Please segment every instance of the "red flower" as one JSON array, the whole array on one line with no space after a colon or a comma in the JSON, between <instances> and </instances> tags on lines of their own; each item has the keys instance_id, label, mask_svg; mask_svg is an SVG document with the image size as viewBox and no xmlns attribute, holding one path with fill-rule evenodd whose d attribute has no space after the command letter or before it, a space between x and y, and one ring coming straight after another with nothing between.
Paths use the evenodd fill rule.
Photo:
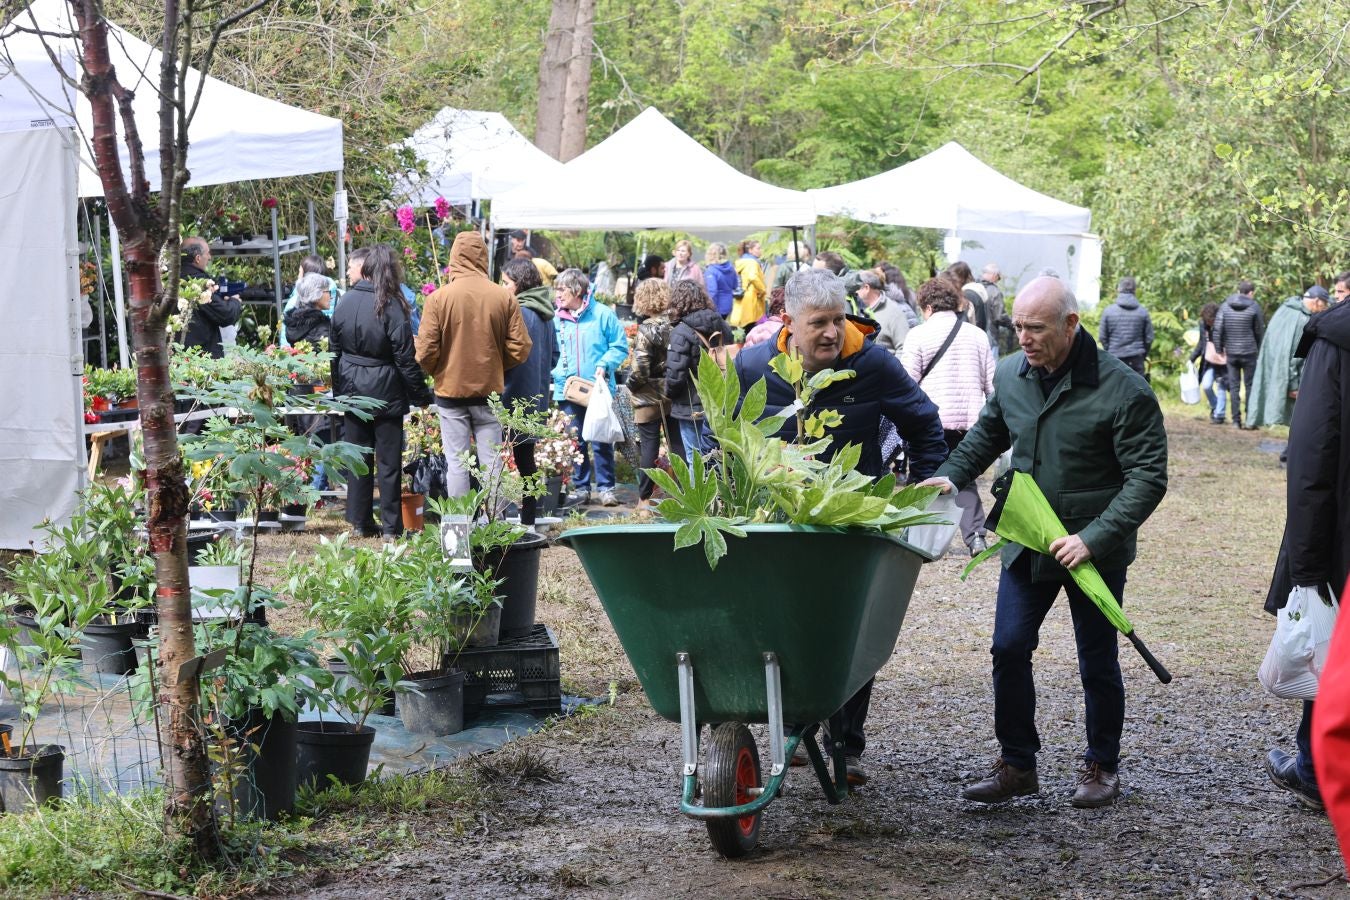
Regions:
<instances>
[{"instance_id":1,"label":"red flower","mask_svg":"<svg viewBox=\"0 0 1350 900\"><path fill-rule=\"evenodd\" d=\"M262 204L265 209L272 209L278 207L278 200L273 197L265 198Z\"/></svg>"}]
</instances>

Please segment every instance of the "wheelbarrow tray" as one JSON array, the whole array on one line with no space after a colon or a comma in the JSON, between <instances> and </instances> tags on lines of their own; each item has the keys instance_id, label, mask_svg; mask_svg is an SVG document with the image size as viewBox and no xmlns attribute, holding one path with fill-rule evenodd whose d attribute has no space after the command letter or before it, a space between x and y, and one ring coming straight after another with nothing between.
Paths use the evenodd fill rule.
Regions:
<instances>
[{"instance_id":1,"label":"wheelbarrow tray","mask_svg":"<svg viewBox=\"0 0 1350 900\"><path fill-rule=\"evenodd\" d=\"M715 570L709 568L701 546L675 550L675 524L588 527L569 531L559 539L576 550L655 712L670 721L681 721L676 654L687 653L693 668L697 722L768 722L764 653L776 654L780 665L784 722L806 724L826 720L886 663L893 651L922 562L921 552L898 538L872 531L785 525L746 525L746 538L727 538L728 549Z\"/></svg>"}]
</instances>

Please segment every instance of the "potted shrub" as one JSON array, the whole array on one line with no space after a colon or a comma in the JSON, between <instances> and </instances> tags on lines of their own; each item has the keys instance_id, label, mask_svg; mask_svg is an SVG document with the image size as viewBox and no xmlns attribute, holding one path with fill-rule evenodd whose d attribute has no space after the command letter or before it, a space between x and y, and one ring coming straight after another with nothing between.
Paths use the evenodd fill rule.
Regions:
<instances>
[{"instance_id":1,"label":"potted shrub","mask_svg":"<svg viewBox=\"0 0 1350 900\"><path fill-rule=\"evenodd\" d=\"M395 690L404 690L409 686L403 679L399 661L408 644L409 637L381 628L371 633L341 632L329 636L335 643L335 651L345 670L322 695L319 720L300 722L298 726L297 780L300 786L327 787L330 782L352 785L365 781L376 730L367 724L368 716L384 708L391 684ZM324 719L324 711L338 718Z\"/></svg>"},{"instance_id":2,"label":"potted shrub","mask_svg":"<svg viewBox=\"0 0 1350 900\"><path fill-rule=\"evenodd\" d=\"M552 515L562 505L574 468L582 459L577 429L571 425L570 419L558 408L549 411L546 423L549 434L536 438L534 456L539 475L545 479L545 491L539 498L539 514ZM507 456L508 465L514 466L514 456Z\"/></svg>"},{"instance_id":3,"label":"potted shrub","mask_svg":"<svg viewBox=\"0 0 1350 900\"><path fill-rule=\"evenodd\" d=\"M420 531L424 526L425 503L428 498L443 498L446 490L446 465L442 447L438 415L434 409L413 409L405 426L405 448L402 456L403 470L409 477L402 499L404 528L408 531Z\"/></svg>"},{"instance_id":4,"label":"potted shrub","mask_svg":"<svg viewBox=\"0 0 1350 900\"><path fill-rule=\"evenodd\" d=\"M44 705L53 695L72 694L85 683L77 647L80 632L104 611L108 597L107 582L85 584L84 573L72 566L57 550L25 560L21 570L10 574L25 591L23 596L7 594L0 598L5 611L0 620L0 644L17 662L14 674L0 668L0 685L19 706L20 725L16 741L11 734L8 751L0 750L0 810L15 812L62 797L64 747L36 743L33 729ZM20 624L20 609L25 621Z\"/></svg>"}]
</instances>

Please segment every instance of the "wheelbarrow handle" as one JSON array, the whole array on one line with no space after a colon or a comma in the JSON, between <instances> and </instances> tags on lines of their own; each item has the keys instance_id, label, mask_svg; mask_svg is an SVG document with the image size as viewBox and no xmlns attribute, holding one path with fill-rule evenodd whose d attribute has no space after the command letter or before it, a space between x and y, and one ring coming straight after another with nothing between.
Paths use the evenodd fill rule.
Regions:
<instances>
[{"instance_id":1,"label":"wheelbarrow handle","mask_svg":"<svg viewBox=\"0 0 1350 900\"><path fill-rule=\"evenodd\" d=\"M1136 631L1131 630L1126 636L1130 641L1149 667L1163 684L1172 682L1172 675L1153 655L1138 636Z\"/></svg>"}]
</instances>

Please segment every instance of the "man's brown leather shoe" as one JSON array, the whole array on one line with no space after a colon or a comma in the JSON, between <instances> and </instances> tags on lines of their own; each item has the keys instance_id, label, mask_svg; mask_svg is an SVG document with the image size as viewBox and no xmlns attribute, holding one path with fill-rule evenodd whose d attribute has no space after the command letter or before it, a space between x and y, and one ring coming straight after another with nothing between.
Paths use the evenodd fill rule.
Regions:
<instances>
[{"instance_id":1,"label":"man's brown leather shoe","mask_svg":"<svg viewBox=\"0 0 1350 900\"><path fill-rule=\"evenodd\" d=\"M1072 799L1072 806L1079 808L1098 808L1115 803L1120 793L1120 783L1118 774L1104 771L1096 762L1089 762L1079 776L1078 784Z\"/></svg>"},{"instance_id":2,"label":"man's brown leather shoe","mask_svg":"<svg viewBox=\"0 0 1350 900\"><path fill-rule=\"evenodd\" d=\"M963 799L985 803L1000 803L1018 796L1035 794L1039 792L1039 784L1036 769L1024 770L1018 769L1008 764L1000 758L995 763L989 774L981 781L965 788L962 793Z\"/></svg>"}]
</instances>

